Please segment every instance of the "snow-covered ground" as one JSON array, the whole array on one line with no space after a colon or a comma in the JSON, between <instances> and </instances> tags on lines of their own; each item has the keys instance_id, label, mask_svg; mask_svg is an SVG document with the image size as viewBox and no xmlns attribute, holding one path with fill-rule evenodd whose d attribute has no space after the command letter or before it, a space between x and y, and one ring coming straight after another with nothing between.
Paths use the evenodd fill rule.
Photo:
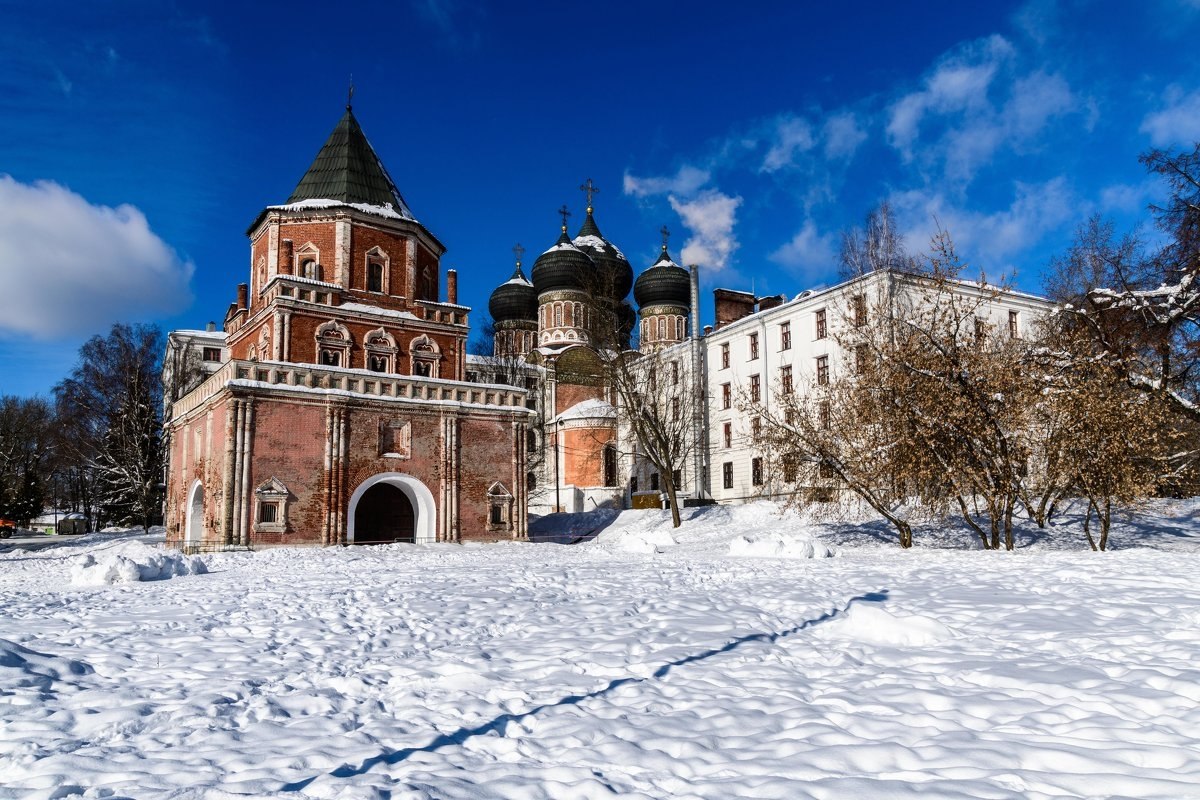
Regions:
<instances>
[{"instance_id":1,"label":"snow-covered ground","mask_svg":"<svg viewBox=\"0 0 1200 800\"><path fill-rule=\"evenodd\" d=\"M885 541L886 529L813 522L763 506L690 510L687 526L674 534L661 511L625 512L586 544L411 545L323 550L285 549L184 558L143 542L95 535L41 552L0 552L0 797L629 798L1046 798L1055 797L1200 798L1200 502L1159 504L1114 533L1115 552L1085 552L1077 531L1025 532L1017 553L974 552L966 535L929 528L908 553Z\"/></svg>"}]
</instances>

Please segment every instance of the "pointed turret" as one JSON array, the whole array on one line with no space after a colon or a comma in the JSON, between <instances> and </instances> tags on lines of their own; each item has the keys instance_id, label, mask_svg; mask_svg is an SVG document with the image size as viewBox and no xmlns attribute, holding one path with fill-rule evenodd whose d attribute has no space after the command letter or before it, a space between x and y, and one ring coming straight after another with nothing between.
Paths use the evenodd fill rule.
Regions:
<instances>
[{"instance_id":1,"label":"pointed turret","mask_svg":"<svg viewBox=\"0 0 1200 800\"><path fill-rule=\"evenodd\" d=\"M393 181L364 134L349 105L345 113L288 199L288 204L320 200L384 207L389 206L402 218L415 219Z\"/></svg>"}]
</instances>

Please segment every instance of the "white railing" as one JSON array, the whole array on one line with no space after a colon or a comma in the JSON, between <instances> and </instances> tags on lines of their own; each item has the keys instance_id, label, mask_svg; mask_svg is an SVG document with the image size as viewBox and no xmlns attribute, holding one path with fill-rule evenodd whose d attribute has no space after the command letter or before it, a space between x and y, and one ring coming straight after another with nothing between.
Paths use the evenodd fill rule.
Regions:
<instances>
[{"instance_id":1,"label":"white railing","mask_svg":"<svg viewBox=\"0 0 1200 800\"><path fill-rule=\"evenodd\" d=\"M527 392L522 388L485 384L477 384L428 378L280 362L259 362L231 360L190 393L174 403L173 418L185 415L207 401L231 381L249 381L270 386L302 387L312 389L340 391L381 398L525 408Z\"/></svg>"}]
</instances>

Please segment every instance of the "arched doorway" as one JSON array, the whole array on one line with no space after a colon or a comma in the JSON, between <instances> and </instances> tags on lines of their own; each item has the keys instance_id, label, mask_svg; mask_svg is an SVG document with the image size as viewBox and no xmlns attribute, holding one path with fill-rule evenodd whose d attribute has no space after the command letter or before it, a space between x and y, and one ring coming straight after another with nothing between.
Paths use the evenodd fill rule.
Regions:
<instances>
[{"instance_id":1,"label":"arched doorway","mask_svg":"<svg viewBox=\"0 0 1200 800\"><path fill-rule=\"evenodd\" d=\"M415 511L409 499L401 489L391 483L377 483L366 491L359 500L354 511L354 544L379 544L415 541Z\"/></svg>"},{"instance_id":2,"label":"arched doorway","mask_svg":"<svg viewBox=\"0 0 1200 800\"><path fill-rule=\"evenodd\" d=\"M377 474L362 482L351 495L347 510L347 543L380 543L386 541L407 541L422 544L436 542L437 511L432 493L421 481L410 475L395 472ZM381 531L394 537L396 531L406 532L406 538L378 538ZM373 491L378 487L387 487L378 492ZM407 522L404 517L406 513L410 515Z\"/></svg>"},{"instance_id":3,"label":"arched doorway","mask_svg":"<svg viewBox=\"0 0 1200 800\"><path fill-rule=\"evenodd\" d=\"M189 494L185 527L185 542L189 544L199 543L203 539L204 523L204 489L202 483L199 480L195 481Z\"/></svg>"}]
</instances>

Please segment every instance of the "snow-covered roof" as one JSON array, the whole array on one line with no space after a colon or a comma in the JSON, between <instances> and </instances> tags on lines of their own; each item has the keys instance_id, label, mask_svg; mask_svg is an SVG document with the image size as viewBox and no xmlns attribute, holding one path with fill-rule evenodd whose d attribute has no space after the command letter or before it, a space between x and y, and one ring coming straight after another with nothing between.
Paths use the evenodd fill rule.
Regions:
<instances>
[{"instance_id":1,"label":"snow-covered roof","mask_svg":"<svg viewBox=\"0 0 1200 800\"><path fill-rule=\"evenodd\" d=\"M268 210L289 211L299 211L313 209L324 209L346 207L377 216L393 219L416 221L414 217L403 208L398 209L390 203L379 205L363 203L354 203L331 199L306 199L286 204L268 206Z\"/></svg>"},{"instance_id":2,"label":"snow-covered roof","mask_svg":"<svg viewBox=\"0 0 1200 800\"><path fill-rule=\"evenodd\" d=\"M616 419L616 408L609 402L599 399L588 399L570 407L552 420L555 422L582 419Z\"/></svg>"},{"instance_id":3,"label":"snow-covered roof","mask_svg":"<svg viewBox=\"0 0 1200 800\"><path fill-rule=\"evenodd\" d=\"M570 250L581 252L572 242L569 241L565 242L560 242L543 251L542 255L557 251Z\"/></svg>"},{"instance_id":4,"label":"snow-covered roof","mask_svg":"<svg viewBox=\"0 0 1200 800\"><path fill-rule=\"evenodd\" d=\"M624 254L614 244L594 235L587 234L578 236L572 242L578 247L590 247L599 252L604 252L610 247L617 257L627 260Z\"/></svg>"},{"instance_id":5,"label":"snow-covered roof","mask_svg":"<svg viewBox=\"0 0 1200 800\"><path fill-rule=\"evenodd\" d=\"M420 320L417 316L410 312L406 311L398 311L360 303L343 303L335 308L356 313L365 313L398 319L415 320Z\"/></svg>"}]
</instances>

